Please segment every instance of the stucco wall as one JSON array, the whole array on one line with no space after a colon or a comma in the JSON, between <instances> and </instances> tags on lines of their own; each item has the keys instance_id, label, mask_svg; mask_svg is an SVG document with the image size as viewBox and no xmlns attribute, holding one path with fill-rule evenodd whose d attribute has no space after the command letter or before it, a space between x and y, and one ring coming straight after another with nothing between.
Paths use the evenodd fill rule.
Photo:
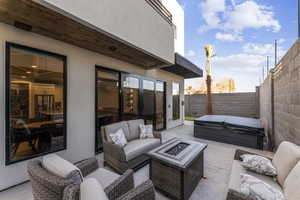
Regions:
<instances>
[{"instance_id":1,"label":"stucco wall","mask_svg":"<svg viewBox=\"0 0 300 200\"><path fill-rule=\"evenodd\" d=\"M59 152L60 155L73 162L81 160L94 155L95 131L94 107L95 95L95 64L121 70L137 74L151 77L167 81L168 89L167 105L171 105L171 97L168 96L173 92L169 89L173 80L181 84L181 97L183 100L183 78L167 72L156 69L148 71L144 70L140 67L102 55L89 51L58 41L46 37L20 30L6 24L0 23L0 89L1 94L0 103L0 145L1 149L0 158L0 190L27 180L26 165L26 161L11 165L5 167L5 88L5 42L8 41L40 49L60 54L67 56L68 81L67 96L67 150ZM169 128L184 123L182 119L175 122L167 120L167 127ZM172 106L167 107L167 118L172 119Z\"/></svg>"},{"instance_id":2,"label":"stucco wall","mask_svg":"<svg viewBox=\"0 0 300 200\"><path fill-rule=\"evenodd\" d=\"M258 101L257 96L255 92L249 93L234 93L214 94L212 95L213 107L213 113L219 115L230 115L246 117L257 117L257 113ZM185 95L185 116L193 116L197 117L198 116L205 115L206 111L206 95L202 94L196 95Z\"/></svg>"},{"instance_id":3,"label":"stucco wall","mask_svg":"<svg viewBox=\"0 0 300 200\"><path fill-rule=\"evenodd\" d=\"M174 34L175 40L174 39L175 45L174 43L175 51L181 55L184 56L184 36L185 32L184 25L184 10L181 6L177 1L178 0L162 0L163 5L172 13L172 19L173 23L175 26L174 30Z\"/></svg>"},{"instance_id":4,"label":"stucco wall","mask_svg":"<svg viewBox=\"0 0 300 200\"><path fill-rule=\"evenodd\" d=\"M275 69L273 69L270 75L272 77L268 77L261 86L261 102L266 102L261 105L261 113L264 118L269 121L274 128L273 133L273 139L275 148L283 141L287 140L300 145L300 40L298 40L289 50L285 56L280 61ZM270 119L270 115L272 118L272 113L270 113L270 105L272 109L272 104L274 107L274 125ZM274 92L270 95L274 97L274 102L272 99L268 99L272 88L272 79L273 77L273 82Z\"/></svg>"},{"instance_id":5,"label":"stucco wall","mask_svg":"<svg viewBox=\"0 0 300 200\"><path fill-rule=\"evenodd\" d=\"M42 4L89 26L90 25L100 30L108 33L134 45L171 63L174 63L174 35L172 26L155 10L144 0L131 0L127 1L121 0L90 0L86 1L80 0L33 0Z\"/></svg>"}]
</instances>

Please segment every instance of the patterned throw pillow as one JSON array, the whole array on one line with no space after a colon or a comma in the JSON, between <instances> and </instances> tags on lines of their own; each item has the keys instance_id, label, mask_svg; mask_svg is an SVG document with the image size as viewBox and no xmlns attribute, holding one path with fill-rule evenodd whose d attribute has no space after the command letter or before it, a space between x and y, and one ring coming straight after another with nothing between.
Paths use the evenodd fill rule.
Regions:
<instances>
[{"instance_id":1,"label":"patterned throw pillow","mask_svg":"<svg viewBox=\"0 0 300 200\"><path fill-rule=\"evenodd\" d=\"M119 129L116 133L112 134L110 134L110 136L113 142L118 145L122 147L123 147L127 144L127 140L123 131L123 129Z\"/></svg>"},{"instance_id":2,"label":"patterned throw pillow","mask_svg":"<svg viewBox=\"0 0 300 200\"><path fill-rule=\"evenodd\" d=\"M141 124L139 125L140 131L140 139L153 138L154 138L153 131L153 125L147 125Z\"/></svg>"},{"instance_id":3,"label":"patterned throw pillow","mask_svg":"<svg viewBox=\"0 0 300 200\"><path fill-rule=\"evenodd\" d=\"M270 160L262 156L246 154L245 154L241 156L242 161L241 165L247 169L255 172L269 176L276 176L277 174L276 168L275 168Z\"/></svg>"},{"instance_id":4,"label":"patterned throw pillow","mask_svg":"<svg viewBox=\"0 0 300 200\"><path fill-rule=\"evenodd\" d=\"M241 193L247 198L245 199L258 200L285 200L285 198L281 191L278 190L274 188L268 184L250 175L245 174L241 174Z\"/></svg>"}]
</instances>

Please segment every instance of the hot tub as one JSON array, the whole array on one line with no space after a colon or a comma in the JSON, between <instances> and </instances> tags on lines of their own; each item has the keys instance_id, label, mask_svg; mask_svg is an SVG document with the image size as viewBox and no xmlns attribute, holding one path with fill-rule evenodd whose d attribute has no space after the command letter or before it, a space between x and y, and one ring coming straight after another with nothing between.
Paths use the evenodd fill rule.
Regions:
<instances>
[{"instance_id":1,"label":"hot tub","mask_svg":"<svg viewBox=\"0 0 300 200\"><path fill-rule=\"evenodd\" d=\"M263 149L264 130L262 126L261 121L257 119L241 117L220 115L205 115L194 120L194 136L200 138L210 140L242 146L259 149Z\"/></svg>"}]
</instances>

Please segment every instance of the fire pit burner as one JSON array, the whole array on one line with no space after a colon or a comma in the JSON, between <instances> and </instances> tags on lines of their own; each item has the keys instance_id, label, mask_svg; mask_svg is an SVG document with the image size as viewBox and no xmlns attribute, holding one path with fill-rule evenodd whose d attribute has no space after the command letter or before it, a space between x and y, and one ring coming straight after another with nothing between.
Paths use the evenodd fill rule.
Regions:
<instances>
[{"instance_id":1,"label":"fire pit burner","mask_svg":"<svg viewBox=\"0 0 300 200\"><path fill-rule=\"evenodd\" d=\"M181 142L179 143L170 149L165 152L166 153L173 156L176 156L180 153L186 148L190 145L187 143Z\"/></svg>"}]
</instances>

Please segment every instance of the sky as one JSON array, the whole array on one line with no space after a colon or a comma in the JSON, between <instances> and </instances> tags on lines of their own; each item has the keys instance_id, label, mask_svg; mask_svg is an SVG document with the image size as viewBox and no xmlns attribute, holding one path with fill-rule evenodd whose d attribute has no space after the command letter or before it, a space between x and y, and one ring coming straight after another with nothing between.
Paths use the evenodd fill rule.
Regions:
<instances>
[{"instance_id":1,"label":"sky","mask_svg":"<svg viewBox=\"0 0 300 200\"><path fill-rule=\"evenodd\" d=\"M176 0L183 6L185 13L185 57L204 70L205 56L203 46L210 44L214 46L214 51L216 55L213 60L212 69L213 75L213 79L228 78L232 78L236 81L237 92L248 92L255 91L255 86L259 85L263 79L262 72L263 68L267 70L267 56L270 56L270 68L274 67L274 41L278 39L278 61L281 58L297 39L298 32L297 23L297 0ZM195 89L199 83L199 79L189 79L184 82L186 87L190 85Z\"/></svg>"}]
</instances>

